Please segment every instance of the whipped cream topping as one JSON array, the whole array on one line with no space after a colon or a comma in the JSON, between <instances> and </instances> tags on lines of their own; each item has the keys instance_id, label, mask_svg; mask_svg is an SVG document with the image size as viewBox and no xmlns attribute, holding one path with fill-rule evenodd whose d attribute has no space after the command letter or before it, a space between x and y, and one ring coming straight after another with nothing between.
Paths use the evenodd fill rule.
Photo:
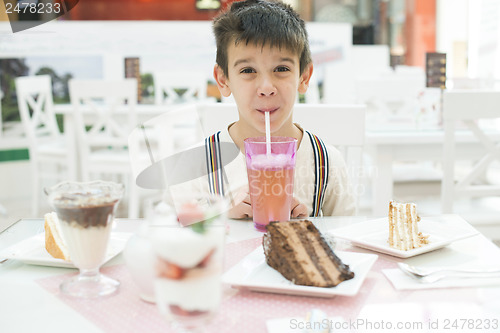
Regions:
<instances>
[{"instance_id":1,"label":"whipped cream topping","mask_svg":"<svg viewBox=\"0 0 500 333\"><path fill-rule=\"evenodd\" d=\"M153 248L157 255L167 261L183 268L190 268L194 267L202 261L209 252L215 248L219 248L224 239L224 227L220 226L208 226L206 232L202 234L195 232L189 228L162 226L156 228L152 228L151 237Z\"/></svg>"},{"instance_id":2,"label":"whipped cream topping","mask_svg":"<svg viewBox=\"0 0 500 333\"><path fill-rule=\"evenodd\" d=\"M169 306L175 306L187 311L212 311L220 304L222 292L221 277L223 266L223 255L225 228L221 226L209 226L204 234L198 233L187 227L183 228L162 227L154 228L150 236L154 251L159 258L186 270L182 277L176 278L167 278L160 276L155 278L156 300L161 311L169 316ZM206 265L199 265L208 255L210 259Z\"/></svg>"}]
</instances>

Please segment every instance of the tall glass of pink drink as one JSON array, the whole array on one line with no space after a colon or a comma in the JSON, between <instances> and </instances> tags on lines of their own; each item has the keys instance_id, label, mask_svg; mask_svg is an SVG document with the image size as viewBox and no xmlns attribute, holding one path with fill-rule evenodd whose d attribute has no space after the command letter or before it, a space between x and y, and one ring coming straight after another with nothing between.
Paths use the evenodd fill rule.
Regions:
<instances>
[{"instance_id":1,"label":"tall glass of pink drink","mask_svg":"<svg viewBox=\"0 0 500 333\"><path fill-rule=\"evenodd\" d=\"M271 137L270 147L271 151L267 152L266 137L261 137L247 138L244 142L249 186L249 190L252 206L254 224L257 230L265 231L268 223L272 221L288 221L290 218L291 202L292 204L295 164L295 160L297 145L297 139L288 137L277 137Z\"/></svg>"}]
</instances>

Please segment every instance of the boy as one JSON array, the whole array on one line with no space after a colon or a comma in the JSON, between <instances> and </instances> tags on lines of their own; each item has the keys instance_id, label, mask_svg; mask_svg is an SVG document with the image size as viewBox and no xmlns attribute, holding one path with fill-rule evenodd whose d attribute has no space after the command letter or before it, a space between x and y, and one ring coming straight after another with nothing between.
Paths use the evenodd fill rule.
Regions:
<instances>
[{"instance_id":1,"label":"boy","mask_svg":"<svg viewBox=\"0 0 500 333\"><path fill-rule=\"evenodd\" d=\"M299 125L292 123L292 114L297 92L306 93L313 69L305 23L291 7L279 1L248 0L233 3L229 10L224 12L214 19L213 26L217 47L216 64L214 68L214 78L223 97L233 96L238 108L239 120L217 134L218 140L232 142L244 153L244 138L265 136L265 112L269 112L271 135L292 137L298 140L295 175L294 196L291 213L292 218L316 215L353 215L355 207L347 180L345 164L340 154L334 147L326 146L328 174L323 193L315 192L315 164L313 136L305 132ZM236 189L235 201L236 203L228 213L230 218L252 218L251 202L248 193L248 183ZM234 191L235 183L247 179L243 153L239 155L233 163L225 168L225 175L230 191Z\"/></svg>"},{"instance_id":2,"label":"boy","mask_svg":"<svg viewBox=\"0 0 500 333\"><path fill-rule=\"evenodd\" d=\"M305 24L290 6L277 1L247 0L233 3L230 9L214 19L213 26L217 47L216 64L214 68L214 76L221 94L226 97L233 95L238 108L239 120L227 126L205 140L205 156L199 161L201 153L185 158L186 163L176 163L183 172L190 168L198 170L192 174L209 174L196 179L170 187L168 193L172 198L182 193L198 192L225 195L232 204L227 217L238 219L252 218L252 209L248 189L248 182L244 152L244 138L265 136L265 112L270 114L270 131L272 136L283 136L297 138L297 145L293 200L290 217L301 218L309 216L354 215L355 205L348 184L345 164L340 153L333 147L324 145L320 139L292 122L293 107L298 93L306 93L313 69Z\"/></svg>"}]
</instances>

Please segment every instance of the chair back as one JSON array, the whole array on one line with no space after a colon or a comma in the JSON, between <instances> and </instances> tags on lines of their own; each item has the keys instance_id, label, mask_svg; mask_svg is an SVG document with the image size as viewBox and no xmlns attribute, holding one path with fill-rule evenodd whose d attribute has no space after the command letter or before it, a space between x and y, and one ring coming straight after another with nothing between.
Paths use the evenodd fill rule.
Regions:
<instances>
[{"instance_id":1,"label":"chair back","mask_svg":"<svg viewBox=\"0 0 500 333\"><path fill-rule=\"evenodd\" d=\"M239 118L237 106L235 103L226 102L228 103L203 103L197 104L197 108L199 116L201 122L201 126L204 137L207 137L221 130L222 130L230 124L238 120Z\"/></svg>"},{"instance_id":2,"label":"chair back","mask_svg":"<svg viewBox=\"0 0 500 333\"><path fill-rule=\"evenodd\" d=\"M353 189L357 192L361 174L363 149L365 138L365 121L366 105L360 105L305 104L304 104L295 104L293 117L294 121L300 125L305 129L320 137L325 143L335 146L342 154L345 159ZM198 105L203 130L206 136L211 135L231 123L238 120L238 114L236 105L227 103Z\"/></svg>"},{"instance_id":3,"label":"chair back","mask_svg":"<svg viewBox=\"0 0 500 333\"><path fill-rule=\"evenodd\" d=\"M356 103L367 104L367 126L372 128L388 126L391 123L397 123L399 127L406 122L411 126L414 126L415 115L418 108L418 98L425 88L425 77L424 73L389 73L391 74L360 76L355 79L355 85Z\"/></svg>"},{"instance_id":4,"label":"chair back","mask_svg":"<svg viewBox=\"0 0 500 333\"><path fill-rule=\"evenodd\" d=\"M51 79L49 75L40 75L38 76L28 76L18 77L15 81L19 110L24 129L29 142L30 150L30 154L36 154L35 146L43 141L56 140L60 138L61 133L59 131L54 110Z\"/></svg>"},{"instance_id":5,"label":"chair back","mask_svg":"<svg viewBox=\"0 0 500 333\"><path fill-rule=\"evenodd\" d=\"M500 151L498 121L495 126L495 118L500 120L500 91L476 90L455 90L443 92L443 118L445 133L443 161L443 175L441 199L443 213L453 213L453 201L460 195L471 196L490 196L500 194L500 186L485 184L483 177L491 164L499 158ZM458 158L456 133L457 129L463 130L468 129L483 149L474 148L475 155L469 158L474 165L458 179L455 170ZM481 121L486 119L488 126L481 126Z\"/></svg>"},{"instance_id":6,"label":"chair back","mask_svg":"<svg viewBox=\"0 0 500 333\"><path fill-rule=\"evenodd\" d=\"M123 150L127 147L129 134L136 125L137 79L109 80L75 80L69 80L69 86L71 102L73 108L77 138L78 150L80 155L83 180L88 179L89 167L92 167L91 154L97 151L118 151Z\"/></svg>"},{"instance_id":7,"label":"chair back","mask_svg":"<svg viewBox=\"0 0 500 333\"><path fill-rule=\"evenodd\" d=\"M295 123L318 136L327 144L334 146L340 151L346 163L349 178L352 192L355 196L355 207L358 212L360 194L364 192L361 184L361 180L363 164L363 150L365 139L365 123L366 105L361 105L347 104L343 105L325 104L296 104L294 110L293 118Z\"/></svg>"},{"instance_id":8,"label":"chair back","mask_svg":"<svg viewBox=\"0 0 500 333\"><path fill-rule=\"evenodd\" d=\"M118 147L126 146L129 134L136 124L137 84L136 79L125 79L116 81L100 80L70 80L69 85L70 95L77 127L77 136L85 151L89 151L93 147L103 147L107 146ZM92 114L91 121L87 120L86 114Z\"/></svg>"},{"instance_id":9,"label":"chair back","mask_svg":"<svg viewBox=\"0 0 500 333\"><path fill-rule=\"evenodd\" d=\"M78 148L82 181L92 180L91 176L96 175L100 178L112 176L113 181L121 176L121 181L126 184L126 193L123 197L128 199L128 217L137 218L139 214L139 199L138 190L133 181L128 152L128 136L137 123L136 107L137 103L137 80L131 78L119 80L78 80L74 79L69 81L70 98L74 113L73 115Z\"/></svg>"},{"instance_id":10,"label":"chair back","mask_svg":"<svg viewBox=\"0 0 500 333\"><path fill-rule=\"evenodd\" d=\"M38 213L40 198L42 194L41 184L48 185L47 181L77 180L77 173L76 154L74 149L68 149L69 145L68 138L59 131L54 110L51 79L48 75L18 77L15 81L19 109L24 129L28 142L31 172L33 177L32 182L32 212L35 217Z\"/></svg>"},{"instance_id":11,"label":"chair back","mask_svg":"<svg viewBox=\"0 0 500 333\"><path fill-rule=\"evenodd\" d=\"M155 104L172 104L197 101L203 100L207 98L207 77L201 72L159 72L154 74L155 98Z\"/></svg>"},{"instance_id":12,"label":"chair back","mask_svg":"<svg viewBox=\"0 0 500 333\"><path fill-rule=\"evenodd\" d=\"M349 158L348 153L350 148L360 148L364 146L365 132L365 121L366 105L355 105L308 104L295 104L293 117L294 121L306 129L317 135L327 143L337 147L344 153L344 157ZM229 124L238 120L238 113L236 104L224 103L216 103L212 104L201 104L197 105L199 111L202 124L202 128L206 136L210 135L222 129Z\"/></svg>"},{"instance_id":13,"label":"chair back","mask_svg":"<svg viewBox=\"0 0 500 333\"><path fill-rule=\"evenodd\" d=\"M200 142L208 135L204 135L198 115L197 104L189 103L181 105L142 123L131 132L128 140L129 154L134 180L144 170L154 164L178 152L188 149L192 146Z\"/></svg>"},{"instance_id":14,"label":"chair back","mask_svg":"<svg viewBox=\"0 0 500 333\"><path fill-rule=\"evenodd\" d=\"M295 106L293 118L296 123L320 137L326 143L335 146L342 154L347 166L353 186L357 186L359 182L358 176L362 163L362 156L365 137L365 121L366 105L356 105L308 104L299 104Z\"/></svg>"}]
</instances>

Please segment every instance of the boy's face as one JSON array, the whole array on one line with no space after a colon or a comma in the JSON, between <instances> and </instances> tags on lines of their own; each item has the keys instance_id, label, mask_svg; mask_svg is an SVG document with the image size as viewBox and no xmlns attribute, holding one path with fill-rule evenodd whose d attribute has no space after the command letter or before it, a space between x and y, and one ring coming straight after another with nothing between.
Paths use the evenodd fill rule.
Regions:
<instances>
[{"instance_id":1,"label":"boy's face","mask_svg":"<svg viewBox=\"0 0 500 333\"><path fill-rule=\"evenodd\" d=\"M240 43L236 45L231 42L228 49L228 72L226 76L220 67L216 65L214 71L214 75L223 96L227 97L232 93L237 104L240 118L240 124L246 127L249 132L265 134L265 112L270 112L271 134L287 133L289 128L293 126L292 119L292 112L297 92L305 93L312 71L312 65L307 68L301 76L300 71L299 56L286 49L274 47Z\"/></svg>"}]
</instances>

